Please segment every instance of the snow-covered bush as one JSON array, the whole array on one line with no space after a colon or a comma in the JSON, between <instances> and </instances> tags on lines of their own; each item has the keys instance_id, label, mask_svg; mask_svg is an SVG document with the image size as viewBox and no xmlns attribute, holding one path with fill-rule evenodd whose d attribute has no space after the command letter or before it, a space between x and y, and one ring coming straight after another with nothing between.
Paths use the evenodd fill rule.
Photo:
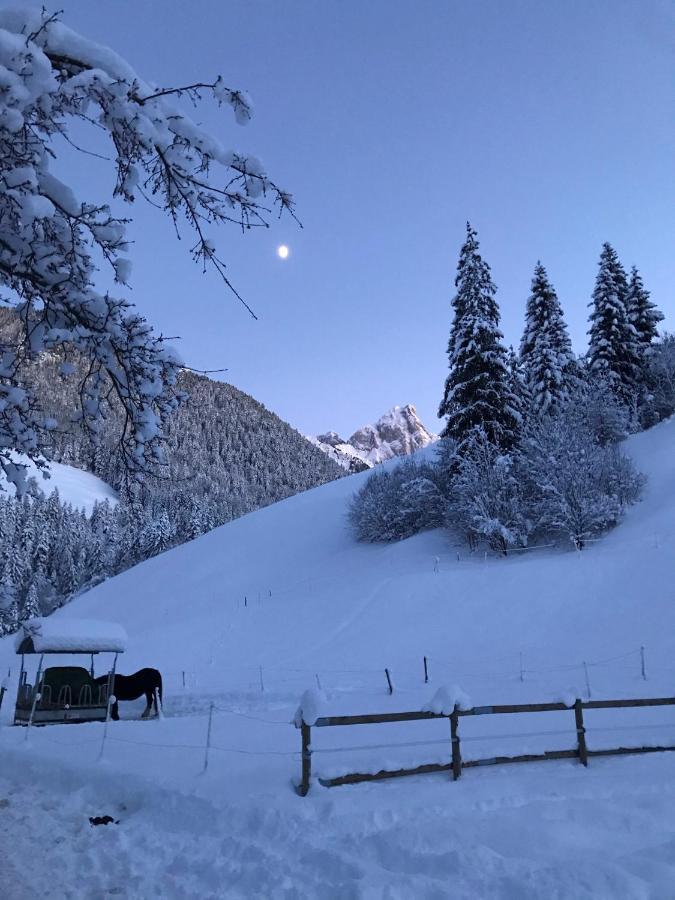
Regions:
<instances>
[{"instance_id":1,"label":"snow-covered bush","mask_svg":"<svg viewBox=\"0 0 675 900\"><path fill-rule=\"evenodd\" d=\"M616 523L627 505L638 499L644 480L618 446L599 443L592 427L576 407L569 407L564 413L532 425L524 441L522 449L524 467L530 484L529 493L532 517L541 531L565 534L579 550L589 538Z\"/></svg>"},{"instance_id":2,"label":"snow-covered bush","mask_svg":"<svg viewBox=\"0 0 675 900\"><path fill-rule=\"evenodd\" d=\"M525 494L527 486L523 473L518 450L507 454L490 442L482 429L477 429L467 442L458 463L449 497L445 507L445 521L448 526L464 533L472 547L484 539L492 549L502 553L513 547L522 547L527 545L532 526Z\"/></svg>"},{"instance_id":3,"label":"snow-covered bush","mask_svg":"<svg viewBox=\"0 0 675 900\"><path fill-rule=\"evenodd\" d=\"M574 417L580 427L591 433L593 440L604 446L618 443L627 437L631 430L631 411L613 389L608 379L601 374L595 374L586 370L577 381L565 413L565 417Z\"/></svg>"},{"instance_id":4,"label":"snow-covered bush","mask_svg":"<svg viewBox=\"0 0 675 900\"><path fill-rule=\"evenodd\" d=\"M376 469L353 498L349 512L350 521L358 540L372 542L399 540L410 536L426 528L439 526L442 521L442 495L436 480L436 472L433 466L409 460L392 469Z\"/></svg>"},{"instance_id":5,"label":"snow-covered bush","mask_svg":"<svg viewBox=\"0 0 675 900\"><path fill-rule=\"evenodd\" d=\"M174 100L198 101L207 96L232 108L236 122L246 123L252 114L249 101L243 93L227 88L221 78L180 88L162 87L143 81L121 57L62 26L57 17L28 8L0 10L0 278L4 299L17 308L21 325L16 341L0 345L0 466L19 489L24 488L24 469L12 462L11 450L20 450L39 464L50 425L21 377L25 361L43 350L75 351L89 363L74 392L80 399L80 421L95 433L114 397L122 410L120 445L127 466L136 473L163 462L162 425L181 399L175 385L179 362L175 353L132 308L129 302L98 287L98 269L105 264L116 284L127 284L130 268L124 218L113 211L109 203L78 198L72 186L59 180L51 169L56 146L78 149L70 137L72 127L94 127L109 137L117 176L113 196L128 204L147 195L172 218L177 228L184 222L194 235L193 258L214 267L229 286L222 259L217 254L209 229L229 221L245 228L265 224L270 205L292 212L292 198L268 179L258 160L227 150L174 105Z\"/></svg>"}]
</instances>

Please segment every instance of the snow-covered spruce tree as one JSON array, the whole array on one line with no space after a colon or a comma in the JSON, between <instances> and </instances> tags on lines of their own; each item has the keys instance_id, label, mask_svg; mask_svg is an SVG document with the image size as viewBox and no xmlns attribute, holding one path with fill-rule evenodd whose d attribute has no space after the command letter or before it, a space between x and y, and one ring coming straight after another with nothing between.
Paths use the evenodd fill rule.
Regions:
<instances>
[{"instance_id":1,"label":"snow-covered spruce tree","mask_svg":"<svg viewBox=\"0 0 675 900\"><path fill-rule=\"evenodd\" d=\"M531 293L527 301L525 327L520 349L520 361L531 400L531 408L535 414L555 413L568 398L575 364L570 340L558 297L541 262L537 262L532 280Z\"/></svg>"},{"instance_id":2,"label":"snow-covered spruce tree","mask_svg":"<svg viewBox=\"0 0 675 900\"><path fill-rule=\"evenodd\" d=\"M603 376L627 406L633 406L639 389L640 371L640 357L637 332L630 318L627 306L628 298L628 283L625 273L616 253L609 243L605 243L602 249L592 302L590 337L588 354L591 372Z\"/></svg>"},{"instance_id":3,"label":"snow-covered spruce tree","mask_svg":"<svg viewBox=\"0 0 675 900\"><path fill-rule=\"evenodd\" d=\"M521 418L517 397L510 388L506 351L499 328L499 311L495 298L496 288L492 280L489 266L480 256L476 231L467 222L467 238L461 250L455 283L457 291L452 303L455 314L448 346L450 372L446 380L443 398L439 407L439 418L446 417L446 423L441 435L456 439L461 453L473 429L480 428L490 442L505 450L516 444Z\"/></svg>"},{"instance_id":4,"label":"snow-covered spruce tree","mask_svg":"<svg viewBox=\"0 0 675 900\"><path fill-rule=\"evenodd\" d=\"M663 320L664 316L650 298L650 294L645 288L641 277L637 268L633 265L628 285L626 302L629 321L635 329L638 348L638 355L643 359L651 344L658 335L657 327L659 322Z\"/></svg>"},{"instance_id":5,"label":"snow-covered spruce tree","mask_svg":"<svg viewBox=\"0 0 675 900\"><path fill-rule=\"evenodd\" d=\"M140 472L162 461L162 424L181 399L174 386L179 362L174 352L132 308L128 301L96 288L96 273L101 264L108 265L117 283L127 284L130 272L124 220L105 201L77 198L75 189L57 179L50 162L67 145L76 149L70 135L72 126L92 125L109 136L117 178L112 196L127 203L147 195L172 218L177 228L183 221L194 234L193 258L214 267L230 285L208 230L228 221L245 228L265 224L270 204L292 213L292 199L268 178L257 160L227 150L181 111L172 101L197 101L206 96L231 107L240 125L249 120L252 110L244 93L227 88L221 78L176 89L144 82L121 57L66 28L55 16L29 9L0 9L0 284L5 290L4 299L17 307L22 325L18 338L0 346L0 466L20 490L25 470L12 461L11 450L19 450L39 462L50 425L22 380L25 360L46 349L75 352L88 363L76 389L83 425L95 432L114 397L122 410L120 445L128 469Z\"/></svg>"}]
</instances>

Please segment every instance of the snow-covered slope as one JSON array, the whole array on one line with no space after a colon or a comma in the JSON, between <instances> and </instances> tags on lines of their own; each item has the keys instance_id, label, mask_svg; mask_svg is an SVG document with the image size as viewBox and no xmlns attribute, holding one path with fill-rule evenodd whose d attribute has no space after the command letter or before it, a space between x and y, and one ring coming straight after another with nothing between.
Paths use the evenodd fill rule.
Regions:
<instances>
[{"instance_id":1,"label":"snow-covered slope","mask_svg":"<svg viewBox=\"0 0 675 900\"><path fill-rule=\"evenodd\" d=\"M27 478L35 478L38 488L47 496L57 489L63 503L69 504L75 509L83 509L89 516L95 503L107 500L112 504L117 503L118 499L117 494L112 487L93 474L71 466L53 462L49 464L49 478L45 480L41 470L37 469L31 461L26 459L27 471ZM15 491L14 485L6 483L4 477L0 474L0 480L3 489L13 496Z\"/></svg>"},{"instance_id":2,"label":"snow-covered slope","mask_svg":"<svg viewBox=\"0 0 675 900\"><path fill-rule=\"evenodd\" d=\"M350 472L360 471L392 458L408 455L422 449L437 440L437 436L430 432L421 421L414 406L410 404L394 407L384 415L373 425L362 426L346 441L333 431L308 439Z\"/></svg>"},{"instance_id":3,"label":"snow-covered slope","mask_svg":"<svg viewBox=\"0 0 675 900\"><path fill-rule=\"evenodd\" d=\"M446 534L437 530L394 545L360 545L353 541L346 518L347 504L368 473L330 483L244 517L179 548L148 561L103 584L57 614L118 619L131 634L134 660L153 658L159 665L198 670L212 657L215 670L219 661L306 667L400 664L426 655L469 660L525 651L532 665L600 658L643 643L666 661L675 650L675 634L662 626L671 616L670 583L675 567L669 543L675 536L675 422L668 422L629 440L629 451L649 478L644 500L629 511L622 525L582 553L536 550L503 560L471 557L464 548L452 547Z\"/></svg>"},{"instance_id":4,"label":"snow-covered slope","mask_svg":"<svg viewBox=\"0 0 675 900\"><path fill-rule=\"evenodd\" d=\"M303 801L288 788L299 772L298 735L289 722L302 689L321 683L334 710L419 709L444 682L459 684L476 704L583 696L672 696L675 676L675 453L675 420L630 439L628 449L649 479L643 502L631 509L620 527L581 553L541 549L503 559L472 557L437 531L392 546L354 544L346 520L346 503L368 473L336 481L251 514L103 583L55 615L119 621L130 634L130 648L120 662L121 672L155 664L164 673L167 719L157 723L123 722L109 726L101 765L102 725L34 729L27 748L19 729L0 728L3 757L0 796L9 791L10 806L0 810L0 860L21 857L36 843L45 849L45 861L21 874L35 894L50 890L64 896L77 883L83 894L250 897L265 896L524 898L669 898L675 879L671 834L675 833L675 754L591 760L587 770L574 761L468 770L457 784L435 775L331 790L316 785ZM315 730L312 743L315 770L323 773L448 759L448 722ZM575 746L574 716L563 713L462 721L463 752L468 758ZM675 741L675 715L667 708L587 717L589 747ZM49 838L65 826L79 850L71 859ZM107 812L122 820L117 828L89 829L86 816ZM0 668L15 664L8 641L0 642ZM429 659L431 684L423 684L422 656ZM388 695L383 666L393 674L395 693ZM203 772L207 732L211 746L207 774ZM108 866L96 867L105 842ZM142 707L125 707L122 713L138 715Z\"/></svg>"}]
</instances>

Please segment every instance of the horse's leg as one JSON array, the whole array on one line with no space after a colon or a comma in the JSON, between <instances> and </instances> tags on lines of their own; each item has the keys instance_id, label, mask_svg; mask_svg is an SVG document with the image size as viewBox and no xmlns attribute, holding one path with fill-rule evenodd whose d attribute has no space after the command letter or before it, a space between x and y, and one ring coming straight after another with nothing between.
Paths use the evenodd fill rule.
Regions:
<instances>
[{"instance_id":1,"label":"horse's leg","mask_svg":"<svg viewBox=\"0 0 675 900\"><path fill-rule=\"evenodd\" d=\"M152 709L152 693L148 691L145 693L146 703L146 708L142 714L142 718L144 719L149 717Z\"/></svg>"}]
</instances>

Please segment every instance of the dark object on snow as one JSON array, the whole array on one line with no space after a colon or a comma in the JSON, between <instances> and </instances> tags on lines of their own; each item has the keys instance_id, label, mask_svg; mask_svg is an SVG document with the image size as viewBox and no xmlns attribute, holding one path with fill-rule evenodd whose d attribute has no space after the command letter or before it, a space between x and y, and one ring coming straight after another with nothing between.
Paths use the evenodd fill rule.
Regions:
<instances>
[{"instance_id":1,"label":"dark object on snow","mask_svg":"<svg viewBox=\"0 0 675 900\"><path fill-rule=\"evenodd\" d=\"M119 820L115 820L108 815L101 816L89 817L90 824L93 826L113 824L119 824Z\"/></svg>"},{"instance_id":2,"label":"dark object on snow","mask_svg":"<svg viewBox=\"0 0 675 900\"><path fill-rule=\"evenodd\" d=\"M127 676L118 674L114 675L112 690L115 700L111 708L111 716L114 721L119 720L118 701L131 701L145 695L147 706L141 717L147 718L150 714L154 702L156 716L159 714L155 693L156 691L161 705L162 699L162 680L161 673L153 668L144 668L131 675ZM106 681L107 676L95 679L100 685Z\"/></svg>"}]
</instances>

